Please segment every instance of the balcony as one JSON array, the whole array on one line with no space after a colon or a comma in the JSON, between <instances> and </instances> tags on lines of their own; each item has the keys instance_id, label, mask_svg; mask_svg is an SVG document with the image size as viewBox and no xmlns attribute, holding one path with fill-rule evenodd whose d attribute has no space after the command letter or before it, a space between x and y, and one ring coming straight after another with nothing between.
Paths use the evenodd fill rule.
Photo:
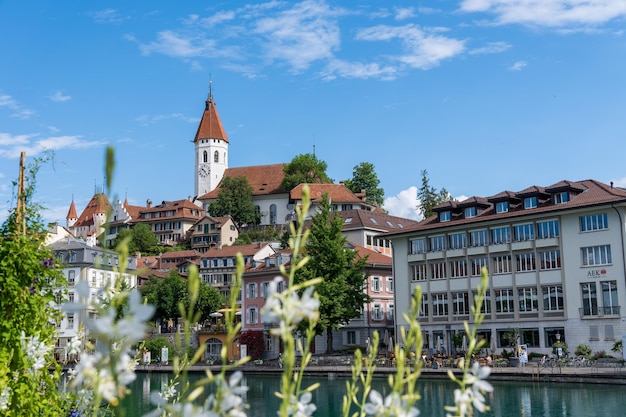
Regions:
<instances>
[{"instance_id":1,"label":"balcony","mask_svg":"<svg viewBox=\"0 0 626 417\"><path fill-rule=\"evenodd\" d=\"M579 314L582 319L598 318L607 317L620 317L620 306L611 306L609 307L589 307L579 308Z\"/></svg>"}]
</instances>

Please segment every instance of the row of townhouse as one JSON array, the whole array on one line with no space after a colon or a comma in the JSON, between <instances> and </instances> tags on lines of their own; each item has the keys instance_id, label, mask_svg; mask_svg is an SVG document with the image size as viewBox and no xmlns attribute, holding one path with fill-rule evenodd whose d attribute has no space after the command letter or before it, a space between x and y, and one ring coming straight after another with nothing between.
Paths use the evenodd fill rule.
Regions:
<instances>
[{"instance_id":1,"label":"row of townhouse","mask_svg":"<svg viewBox=\"0 0 626 417\"><path fill-rule=\"evenodd\" d=\"M487 267L489 274L488 288L481 308L486 317L479 329L479 337L485 339L487 347L499 351L510 346L505 334L510 329L519 329L521 344L525 344L533 351L552 354L552 345L558 340L567 343L571 354L579 344L590 345L594 351L610 352L614 342L626 334L625 311L621 309L621 301L626 300L625 234L626 222L626 191L594 180L563 181L547 187L533 186L519 192L505 191L489 198L473 197L461 202L449 201L436 207L434 216L409 229L388 234L394 248L393 267L396 286L396 333L407 324L399 313L408 311L415 288L419 286L422 291L419 319L423 332L425 347L436 351L443 345L450 349L454 333L463 332L463 320L471 320L470 307L480 281L480 268Z\"/></svg>"},{"instance_id":2,"label":"row of townhouse","mask_svg":"<svg viewBox=\"0 0 626 417\"><path fill-rule=\"evenodd\" d=\"M87 306L98 301L103 294L121 278L131 288L137 287L137 259L129 256L126 271L120 271L120 259L117 253L90 244L82 240L68 236L64 237L49 243L48 247L53 251L57 260L63 267L62 272L67 280L67 301L81 303ZM59 335L55 349L55 355L60 362L67 360L67 346L71 339L84 327L79 314L71 313L65 313L62 320L56 324ZM79 294L76 287L81 282L88 288L86 297ZM95 314L95 309L88 307L86 314L90 315ZM59 299L58 309L62 309Z\"/></svg>"}]
</instances>

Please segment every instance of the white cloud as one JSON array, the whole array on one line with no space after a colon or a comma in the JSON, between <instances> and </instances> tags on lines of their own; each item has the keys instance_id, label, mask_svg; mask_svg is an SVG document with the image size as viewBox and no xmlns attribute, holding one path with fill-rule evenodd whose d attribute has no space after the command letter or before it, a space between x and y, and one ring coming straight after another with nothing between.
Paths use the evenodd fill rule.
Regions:
<instances>
[{"instance_id":1,"label":"white cloud","mask_svg":"<svg viewBox=\"0 0 626 417\"><path fill-rule=\"evenodd\" d=\"M601 25L615 19L626 17L626 2L622 0L463 0L460 7L463 12L483 12L495 15L495 24L521 24L535 26L560 27L571 26L592 26Z\"/></svg>"},{"instance_id":2,"label":"white cloud","mask_svg":"<svg viewBox=\"0 0 626 417\"><path fill-rule=\"evenodd\" d=\"M612 180L613 184L618 187L626 188L626 177L622 177L622 178Z\"/></svg>"},{"instance_id":3,"label":"white cloud","mask_svg":"<svg viewBox=\"0 0 626 417\"><path fill-rule=\"evenodd\" d=\"M417 207L419 205L419 201L417 197L417 192L418 190L416 186L412 186L407 189L402 191L395 196L385 198L384 203L384 208L388 211L390 215L417 220L421 220L422 216L418 214Z\"/></svg>"},{"instance_id":4,"label":"white cloud","mask_svg":"<svg viewBox=\"0 0 626 417\"><path fill-rule=\"evenodd\" d=\"M49 96L48 97L51 101L58 102L62 102L69 101L72 97L68 95L63 95L63 93L59 90L57 90L57 91Z\"/></svg>"},{"instance_id":5,"label":"white cloud","mask_svg":"<svg viewBox=\"0 0 626 417\"><path fill-rule=\"evenodd\" d=\"M81 140L80 136L52 136L43 138L37 140L38 134L19 135L14 135L0 132L0 157L11 158L17 158L23 150L31 157L47 150L74 149L81 149L102 146L106 142L90 141L85 141Z\"/></svg>"},{"instance_id":6,"label":"white cloud","mask_svg":"<svg viewBox=\"0 0 626 417\"><path fill-rule=\"evenodd\" d=\"M325 70L321 73L323 78L327 80L335 79L338 75L345 78L354 78L358 79L379 78L385 80L391 80L396 78L398 70L392 66L381 66L376 63L369 63L349 62L338 60L332 60L327 66Z\"/></svg>"},{"instance_id":7,"label":"white cloud","mask_svg":"<svg viewBox=\"0 0 626 417\"><path fill-rule=\"evenodd\" d=\"M3 94L0 90L0 108L4 107L12 111L10 116L22 119L27 119L36 114L34 111L27 108L14 99L11 95Z\"/></svg>"},{"instance_id":8,"label":"white cloud","mask_svg":"<svg viewBox=\"0 0 626 417\"><path fill-rule=\"evenodd\" d=\"M411 24L403 26L396 26L380 25L361 30L357 34L356 38L359 40L378 41L386 41L396 39L400 39L403 44L405 53L400 56L396 56L395 59L413 68L422 69L429 69L439 65L442 60L448 59L460 54L465 50L465 42L463 41L439 35L434 33L442 31L441 27L427 31L421 29Z\"/></svg>"},{"instance_id":9,"label":"white cloud","mask_svg":"<svg viewBox=\"0 0 626 417\"><path fill-rule=\"evenodd\" d=\"M203 56L208 57L217 55L216 44L214 40L184 34L180 34L173 31L168 30L157 33L157 40L148 44L144 44L140 43L140 49L144 55L149 55L153 53L160 53L171 57L182 58L198 57ZM135 39L131 37L126 37L131 40Z\"/></svg>"},{"instance_id":10,"label":"white cloud","mask_svg":"<svg viewBox=\"0 0 626 417\"><path fill-rule=\"evenodd\" d=\"M187 122L193 123L197 123L200 119L193 117L189 117L179 113L174 113L170 114L164 114L151 116L149 115L142 115L136 118L135 120L141 123L147 124L151 123L155 123L164 120L169 120L174 119L181 120Z\"/></svg>"},{"instance_id":11,"label":"white cloud","mask_svg":"<svg viewBox=\"0 0 626 417\"><path fill-rule=\"evenodd\" d=\"M401 9L400 7L395 9L395 20L399 20L398 21L407 19L415 16L415 11L412 7L402 8Z\"/></svg>"},{"instance_id":12,"label":"white cloud","mask_svg":"<svg viewBox=\"0 0 626 417\"><path fill-rule=\"evenodd\" d=\"M282 60L288 62L294 71L298 72L308 68L312 62L333 57L333 51L338 49L340 44L340 33L336 18L337 12L332 11L324 2L306 1L295 5L292 9L283 11L275 16L258 19L254 32L265 37L265 49L266 57L272 60Z\"/></svg>"},{"instance_id":13,"label":"white cloud","mask_svg":"<svg viewBox=\"0 0 626 417\"><path fill-rule=\"evenodd\" d=\"M487 54L500 53L505 51L511 48L510 44L506 42L491 42L485 46L478 48L473 49L467 53L472 55L483 54Z\"/></svg>"},{"instance_id":14,"label":"white cloud","mask_svg":"<svg viewBox=\"0 0 626 417\"><path fill-rule=\"evenodd\" d=\"M127 19L127 17L122 16L118 11L114 9L108 8L100 11L92 12L91 15L96 23L105 24L112 24L110 23L116 24L120 23Z\"/></svg>"},{"instance_id":15,"label":"white cloud","mask_svg":"<svg viewBox=\"0 0 626 417\"><path fill-rule=\"evenodd\" d=\"M509 67L509 70L516 71L520 71L525 67L527 66L527 62L525 61L518 61L513 64L513 65Z\"/></svg>"}]
</instances>

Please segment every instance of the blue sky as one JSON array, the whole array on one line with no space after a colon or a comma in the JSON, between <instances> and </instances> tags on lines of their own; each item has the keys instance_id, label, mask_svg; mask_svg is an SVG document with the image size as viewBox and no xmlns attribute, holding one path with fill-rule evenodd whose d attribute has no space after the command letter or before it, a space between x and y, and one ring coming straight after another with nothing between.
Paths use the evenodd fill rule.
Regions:
<instances>
[{"instance_id":1,"label":"blue sky","mask_svg":"<svg viewBox=\"0 0 626 417\"><path fill-rule=\"evenodd\" d=\"M626 187L625 153L626 147L626 2L622 0L557 0L373 1L234 2L228 1L66 2L0 0L0 219L14 202L12 181L17 177L19 154L24 149L30 161L45 149L55 149L55 159L40 170L37 200L47 207L46 220L63 223L73 196L79 212L102 184L105 145L113 144L118 154L114 193L136 205L185 198L193 193L193 139L212 79L213 95L230 142L231 167L289 162L294 156L312 151L328 164L328 175L336 181L352 177L353 167L361 162L373 162L386 194L386 208L398 216L415 217L416 189L420 184L420 171L427 169L432 186L446 189L454 196L489 196L504 190L518 191L532 185L549 185L563 179L578 180L591 178Z\"/></svg>"}]
</instances>

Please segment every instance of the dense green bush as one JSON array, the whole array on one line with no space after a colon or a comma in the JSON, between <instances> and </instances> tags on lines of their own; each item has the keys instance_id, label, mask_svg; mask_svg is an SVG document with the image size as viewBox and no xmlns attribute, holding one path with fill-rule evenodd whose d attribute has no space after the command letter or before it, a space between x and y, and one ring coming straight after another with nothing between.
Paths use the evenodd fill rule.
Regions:
<instances>
[{"instance_id":1,"label":"dense green bush","mask_svg":"<svg viewBox=\"0 0 626 417\"><path fill-rule=\"evenodd\" d=\"M585 344L579 344L575 350L575 352L574 352L576 356L583 356L586 358L590 358L590 357L592 353L592 348L589 346Z\"/></svg>"}]
</instances>

